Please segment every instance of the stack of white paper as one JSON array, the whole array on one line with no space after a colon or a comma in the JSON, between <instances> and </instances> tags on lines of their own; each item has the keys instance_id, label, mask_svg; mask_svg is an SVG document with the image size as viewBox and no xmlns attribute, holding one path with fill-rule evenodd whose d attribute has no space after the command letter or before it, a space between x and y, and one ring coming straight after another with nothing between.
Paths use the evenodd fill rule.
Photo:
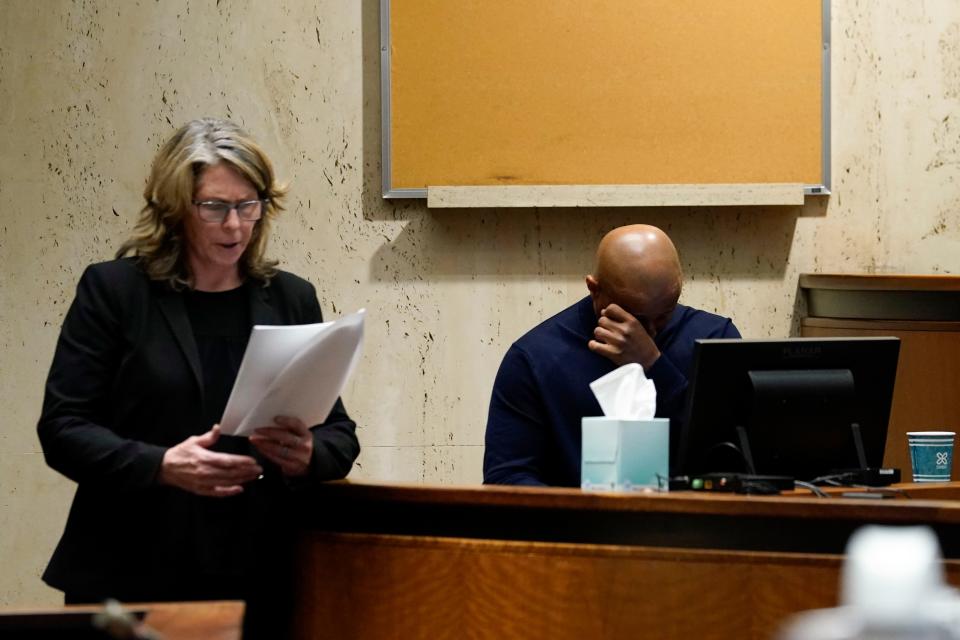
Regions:
<instances>
[{"instance_id":1,"label":"stack of white paper","mask_svg":"<svg viewBox=\"0 0 960 640\"><path fill-rule=\"evenodd\" d=\"M306 325L266 326L258 325L254 327L237 377L220 424L222 434L248 436L257 428L272 425L275 417L280 415L300 418L308 427L322 423L328 416L359 359L362 342L365 309L335 321Z\"/></svg>"}]
</instances>

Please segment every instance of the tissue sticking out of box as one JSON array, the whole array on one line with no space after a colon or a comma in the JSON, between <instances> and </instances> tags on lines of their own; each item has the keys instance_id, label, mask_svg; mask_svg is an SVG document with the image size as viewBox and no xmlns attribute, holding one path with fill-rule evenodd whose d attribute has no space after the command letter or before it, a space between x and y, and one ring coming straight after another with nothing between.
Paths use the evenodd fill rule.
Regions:
<instances>
[{"instance_id":1,"label":"tissue sticking out of box","mask_svg":"<svg viewBox=\"0 0 960 640\"><path fill-rule=\"evenodd\" d=\"M654 417L656 408L656 389L653 381L645 376L642 366L633 362L622 366L594 381L589 385L606 417L629 420L646 420Z\"/></svg>"},{"instance_id":2,"label":"tissue sticking out of box","mask_svg":"<svg viewBox=\"0 0 960 640\"><path fill-rule=\"evenodd\" d=\"M581 488L588 489L625 491L644 490L667 490L669 467L669 420L665 418L654 418L656 403L656 390L653 382L646 378L640 365L630 364L621 367L591 383L590 386L604 413L605 417L582 417L581 422Z\"/></svg>"}]
</instances>

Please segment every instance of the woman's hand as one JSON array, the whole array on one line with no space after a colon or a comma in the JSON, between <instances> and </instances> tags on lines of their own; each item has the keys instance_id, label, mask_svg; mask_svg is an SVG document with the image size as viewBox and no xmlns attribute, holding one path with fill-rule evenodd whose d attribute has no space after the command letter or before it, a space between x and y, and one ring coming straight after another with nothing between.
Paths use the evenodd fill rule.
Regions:
<instances>
[{"instance_id":1,"label":"woman's hand","mask_svg":"<svg viewBox=\"0 0 960 640\"><path fill-rule=\"evenodd\" d=\"M176 487L198 495L220 497L236 495L243 491L242 485L258 478L263 473L262 469L253 457L209 451L209 449L220 437L219 425L214 425L211 430L199 436L192 436L167 450L163 457L159 477L160 483Z\"/></svg>"},{"instance_id":2,"label":"woman's hand","mask_svg":"<svg viewBox=\"0 0 960 640\"><path fill-rule=\"evenodd\" d=\"M251 443L265 456L280 467L284 475L293 477L306 475L309 469L313 451L313 436L308 427L300 420L296 418L277 415L274 419L274 425L258 428L249 438Z\"/></svg>"}]
</instances>

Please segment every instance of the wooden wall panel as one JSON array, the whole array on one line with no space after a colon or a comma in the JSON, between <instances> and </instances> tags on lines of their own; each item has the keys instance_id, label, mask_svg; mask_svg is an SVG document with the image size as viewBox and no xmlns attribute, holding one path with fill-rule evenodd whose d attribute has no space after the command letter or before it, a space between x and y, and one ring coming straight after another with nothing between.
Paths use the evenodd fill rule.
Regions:
<instances>
[{"instance_id":1,"label":"wooden wall panel","mask_svg":"<svg viewBox=\"0 0 960 640\"><path fill-rule=\"evenodd\" d=\"M533 638L568 639L638 637L685 638L768 638L789 614L805 609L836 605L840 557L748 552L726 552L635 547L428 538L382 535L317 533L306 541L299 568L297 638L311 638L334 632L338 638Z\"/></svg>"}]
</instances>

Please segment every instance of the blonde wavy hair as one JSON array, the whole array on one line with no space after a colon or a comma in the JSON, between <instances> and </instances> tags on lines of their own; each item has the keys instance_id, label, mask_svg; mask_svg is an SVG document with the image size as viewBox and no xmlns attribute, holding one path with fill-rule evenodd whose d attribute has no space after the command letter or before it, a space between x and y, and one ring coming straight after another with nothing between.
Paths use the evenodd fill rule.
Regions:
<instances>
[{"instance_id":1,"label":"blonde wavy hair","mask_svg":"<svg viewBox=\"0 0 960 640\"><path fill-rule=\"evenodd\" d=\"M190 288L191 279L185 253L184 217L191 214L197 179L207 167L225 162L236 168L256 189L260 198L268 200L260 220L255 223L248 246L240 260L241 273L267 284L276 271L277 262L265 258L265 252L271 223L282 210L287 187L277 182L271 162L262 149L241 128L227 120L208 117L187 122L163 146L154 158L150 176L144 191L145 205L130 238L123 243L116 254L117 259L130 254L137 257L151 279L168 282L174 289Z\"/></svg>"}]
</instances>

